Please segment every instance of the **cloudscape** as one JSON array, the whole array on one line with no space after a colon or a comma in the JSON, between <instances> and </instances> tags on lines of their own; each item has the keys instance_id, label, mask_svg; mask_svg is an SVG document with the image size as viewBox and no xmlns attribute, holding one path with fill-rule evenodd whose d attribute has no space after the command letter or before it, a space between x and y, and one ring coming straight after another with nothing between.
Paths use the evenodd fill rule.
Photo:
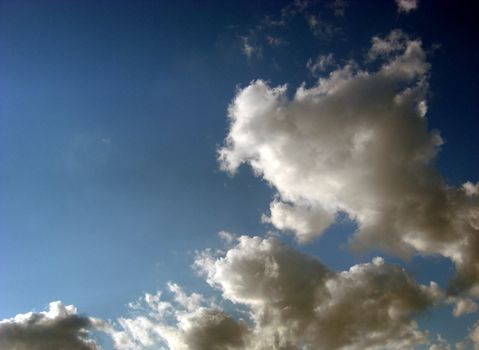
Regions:
<instances>
[{"instance_id":1,"label":"cloudscape","mask_svg":"<svg viewBox=\"0 0 479 350\"><path fill-rule=\"evenodd\" d=\"M0 97L0 350L404 350L479 350L479 102L477 98L479 46L478 5L469 1L396 0L380 1L331 0L255 1L105 1L0 0L0 67L2 75Z\"/></svg>"}]
</instances>

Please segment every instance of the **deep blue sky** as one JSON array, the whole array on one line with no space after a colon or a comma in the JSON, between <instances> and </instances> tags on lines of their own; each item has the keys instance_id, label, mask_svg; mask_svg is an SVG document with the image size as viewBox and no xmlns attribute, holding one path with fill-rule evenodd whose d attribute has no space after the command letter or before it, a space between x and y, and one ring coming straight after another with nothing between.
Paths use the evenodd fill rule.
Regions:
<instances>
[{"instance_id":1,"label":"deep blue sky","mask_svg":"<svg viewBox=\"0 0 479 350\"><path fill-rule=\"evenodd\" d=\"M218 169L216 150L223 142L227 129L227 108L237 88L257 78L295 87L304 81L310 86L315 81L306 68L307 59L333 52L338 59L364 59L371 37L398 28L422 40L430 52L431 71L429 109L430 127L440 129L445 141L437 163L446 180L455 185L479 178L479 154L478 131L479 37L478 12L470 2L423 1L416 12L398 15L394 1L350 1L344 17L336 18L326 2L315 5L322 18L339 27L339 32L328 38L313 36L304 20L296 17L286 28L272 28L270 33L288 42L278 47L263 46L261 56L246 57L241 50L241 37L252 35L264 16L277 16L288 1L89 1L1 0L0 11L0 319L33 309L41 310L53 299L75 304L83 312L108 319L124 313L124 305L146 291L155 291L171 279L197 291L207 287L190 269L195 250L219 246L217 231L226 230L241 234L264 234L270 227L260 223L260 215L268 209L272 190L245 167L233 179ZM348 222L335 225L323 239L300 249L316 255L333 269L343 269L366 257L356 257L338 247L355 228ZM421 282L436 279L444 286L452 273L451 264L439 258L427 260L419 258L405 264ZM451 326L451 335L460 339L473 319L466 317ZM429 323L439 324L451 318L449 308Z\"/></svg>"}]
</instances>

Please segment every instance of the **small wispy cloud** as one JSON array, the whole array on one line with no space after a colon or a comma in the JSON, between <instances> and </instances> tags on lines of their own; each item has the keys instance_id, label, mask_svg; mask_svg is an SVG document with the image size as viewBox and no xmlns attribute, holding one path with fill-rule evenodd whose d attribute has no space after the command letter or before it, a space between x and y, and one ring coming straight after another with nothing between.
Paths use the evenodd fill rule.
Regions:
<instances>
[{"instance_id":1,"label":"small wispy cloud","mask_svg":"<svg viewBox=\"0 0 479 350\"><path fill-rule=\"evenodd\" d=\"M242 43L242 47L241 48L244 55L249 59L250 59L255 55L259 55L262 49L256 46L253 46L249 37L244 36L240 38Z\"/></svg>"},{"instance_id":2,"label":"small wispy cloud","mask_svg":"<svg viewBox=\"0 0 479 350\"><path fill-rule=\"evenodd\" d=\"M317 76L321 73L326 71L329 68L334 66L335 64L335 60L333 54L330 53L330 54L318 56L314 61L310 58L307 62L306 66L307 68L313 76Z\"/></svg>"},{"instance_id":3,"label":"small wispy cloud","mask_svg":"<svg viewBox=\"0 0 479 350\"><path fill-rule=\"evenodd\" d=\"M255 56L262 58L263 48L268 47L275 48L290 44L283 36L281 32L291 30L290 26L295 18L302 18L307 25L312 35L317 38L323 40L330 40L341 32L341 28L333 21L324 19L328 16L322 14L331 14L335 17L344 17L348 3L344 0L336 0L328 2L323 5L315 1L305 0L297 0L281 8L278 14L271 14L264 16L262 20L245 35L240 36L242 53L249 59Z\"/></svg>"},{"instance_id":4,"label":"small wispy cloud","mask_svg":"<svg viewBox=\"0 0 479 350\"><path fill-rule=\"evenodd\" d=\"M395 0L398 10L398 12L408 13L417 9L419 4L419 0Z\"/></svg>"},{"instance_id":5,"label":"small wispy cloud","mask_svg":"<svg viewBox=\"0 0 479 350\"><path fill-rule=\"evenodd\" d=\"M345 0L334 0L331 6L333 8L335 16L338 17L344 17L346 12L346 9L348 5L348 2Z\"/></svg>"}]
</instances>

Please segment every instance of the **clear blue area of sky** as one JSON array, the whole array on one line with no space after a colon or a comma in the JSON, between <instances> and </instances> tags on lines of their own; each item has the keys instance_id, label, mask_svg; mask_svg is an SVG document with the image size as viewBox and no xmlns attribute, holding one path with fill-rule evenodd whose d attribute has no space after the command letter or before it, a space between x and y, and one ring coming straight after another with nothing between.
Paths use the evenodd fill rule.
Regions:
<instances>
[{"instance_id":1,"label":"clear blue area of sky","mask_svg":"<svg viewBox=\"0 0 479 350\"><path fill-rule=\"evenodd\" d=\"M315 81L306 68L307 59L334 52L336 58L363 60L372 35L384 35L397 28L422 39L429 51L432 67L428 117L432 128L440 129L445 142L437 163L446 180L452 184L479 180L478 110L479 57L477 11L467 3L423 0L417 12L398 15L393 1L351 1L342 18L336 18L326 5L318 5L318 13L342 29L330 39L313 37L304 20L294 19L287 28L276 28L271 32L289 43L275 48L265 46L261 56L248 58L242 53L240 36L249 35L266 15L277 16L287 1L90 1L0 0L0 319L31 310L43 310L52 299L74 304L83 312L106 319L125 314L125 304L147 291L159 290L170 280L184 285L187 290L208 291L207 285L190 270L195 250L221 246L216 233L222 229L240 234L263 234L271 228L259 222L261 214L267 211L273 190L244 167L233 179L219 170L215 153L227 133L227 108L237 88L259 77L275 84L287 83L293 89L304 81L310 86ZM344 221L333 226L323 238L311 245L299 246L286 236L285 240L305 252L316 255L332 269L344 269L367 257L356 257L340 247L354 230L354 224ZM402 263L423 283L433 279L445 286L452 273L452 264L441 258L418 258ZM421 320L432 329L451 319L449 307ZM450 325L449 335L456 340L465 335L472 318L464 317Z\"/></svg>"}]
</instances>

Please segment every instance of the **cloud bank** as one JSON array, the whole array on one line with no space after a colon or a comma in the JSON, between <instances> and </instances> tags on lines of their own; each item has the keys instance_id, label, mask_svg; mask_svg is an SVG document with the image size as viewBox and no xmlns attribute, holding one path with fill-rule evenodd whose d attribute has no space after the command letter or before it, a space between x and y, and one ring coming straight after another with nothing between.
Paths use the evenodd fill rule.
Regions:
<instances>
[{"instance_id":1,"label":"cloud bank","mask_svg":"<svg viewBox=\"0 0 479 350\"><path fill-rule=\"evenodd\" d=\"M174 349L206 350L211 349L329 349L404 349L428 342L427 333L419 329L413 318L418 314L424 312L443 299L443 293L436 284L419 285L399 266L385 264L381 258L376 258L370 263L356 265L345 271L339 272L331 271L316 259L302 254L286 246L274 237L265 238L242 236L227 252L204 251L197 256L195 266L206 278L209 284L222 293L223 300L219 303L231 302L239 317L232 318L217 303L209 301L197 294L188 295L179 286L170 283L169 288L173 296L172 301L163 301L161 293L154 295L148 294L137 303L131 305L132 309L140 313L135 317L121 319L109 329L117 349L124 350L142 349L153 346Z\"/></svg>"},{"instance_id":2,"label":"cloud bank","mask_svg":"<svg viewBox=\"0 0 479 350\"><path fill-rule=\"evenodd\" d=\"M356 249L378 248L406 257L418 252L425 255L440 254L453 259L458 272L451 284L451 292L468 291L474 296L479 296L479 206L478 185L470 182L456 188L446 184L434 166L434 160L443 142L438 131L428 129L426 114L427 110L428 78L430 67L420 40L412 39L397 29L384 38L374 37L367 61L379 62L378 70L361 69L357 63L350 63L333 71L312 87L299 86L292 98L287 98L287 85L271 87L264 81L258 80L239 90L229 108L230 128L224 147L218 151L222 168L233 174L242 163L250 165L257 176L261 176L278 191L270 206L270 215L263 218L281 230L293 231L300 242L308 241L323 234L339 213L345 213L359 225L350 244Z\"/></svg>"}]
</instances>

